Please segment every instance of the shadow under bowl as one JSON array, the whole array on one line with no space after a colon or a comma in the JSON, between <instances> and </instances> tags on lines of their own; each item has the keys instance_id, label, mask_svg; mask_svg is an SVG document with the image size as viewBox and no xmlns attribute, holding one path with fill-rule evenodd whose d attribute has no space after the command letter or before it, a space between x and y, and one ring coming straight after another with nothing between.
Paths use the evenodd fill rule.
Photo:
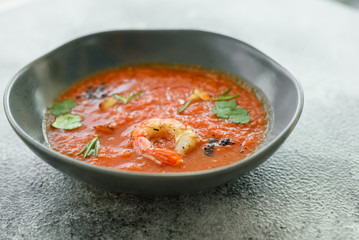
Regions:
<instances>
[{"instance_id":1,"label":"shadow under bowl","mask_svg":"<svg viewBox=\"0 0 359 240\"><path fill-rule=\"evenodd\" d=\"M73 177L84 181L114 191L146 195L171 195L199 191L220 185L238 177L256 167L272 155L289 135L299 119L303 106L303 91L298 81L284 68L264 54L247 44L235 39L213 33L194 30L128 30L97 33L71 41L30 63L17 73L7 87L4 96L4 106L7 117L14 130L30 149L42 159L57 169ZM57 96L72 84L80 79L98 71L127 64L146 63L155 62L198 65L234 74L244 79L261 90L266 97L271 107L272 115L272 125L264 143L261 148L245 159L230 165L214 169L195 172L173 173L147 173L118 170L96 166L82 162L61 154L49 148L44 138L43 131L44 114Z\"/></svg>"}]
</instances>

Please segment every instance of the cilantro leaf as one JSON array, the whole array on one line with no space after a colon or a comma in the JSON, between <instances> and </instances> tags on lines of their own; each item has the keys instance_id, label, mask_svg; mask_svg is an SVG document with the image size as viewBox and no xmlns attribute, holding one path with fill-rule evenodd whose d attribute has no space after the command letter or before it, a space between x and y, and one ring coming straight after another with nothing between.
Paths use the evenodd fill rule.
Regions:
<instances>
[{"instance_id":1,"label":"cilantro leaf","mask_svg":"<svg viewBox=\"0 0 359 240\"><path fill-rule=\"evenodd\" d=\"M212 109L212 112L216 114L219 118L225 119L229 118L231 114L231 110L237 106L237 103L234 101L219 101L218 103L217 101L215 108Z\"/></svg>"},{"instance_id":2,"label":"cilantro leaf","mask_svg":"<svg viewBox=\"0 0 359 240\"><path fill-rule=\"evenodd\" d=\"M114 97L118 100L125 104L126 104L130 101L138 97L142 94L143 94L143 91L141 91L135 94L133 94L129 93L127 97L124 97L117 94L114 94L113 97Z\"/></svg>"},{"instance_id":3,"label":"cilantro leaf","mask_svg":"<svg viewBox=\"0 0 359 240\"><path fill-rule=\"evenodd\" d=\"M212 112L216 114L217 116L218 117L224 119L226 119L230 117L231 112L231 108L215 108L211 110L213 111Z\"/></svg>"},{"instance_id":4,"label":"cilantro leaf","mask_svg":"<svg viewBox=\"0 0 359 240\"><path fill-rule=\"evenodd\" d=\"M228 108L235 108L237 106L237 102L235 101L219 101L218 103L217 101L215 108L221 109Z\"/></svg>"},{"instance_id":5,"label":"cilantro leaf","mask_svg":"<svg viewBox=\"0 0 359 240\"><path fill-rule=\"evenodd\" d=\"M84 155L85 159L87 157L89 157L94 153L95 153L95 157L98 157L99 141L99 139L97 135L96 137L89 142L77 155L81 155L84 151L85 152Z\"/></svg>"},{"instance_id":6,"label":"cilantro leaf","mask_svg":"<svg viewBox=\"0 0 359 240\"><path fill-rule=\"evenodd\" d=\"M247 123L249 122L251 118L248 114L248 110L241 108L237 108L237 102L235 101L218 101L220 102L216 102L216 106L212 110L212 112L222 119L227 119L229 118L231 122L238 123Z\"/></svg>"},{"instance_id":7,"label":"cilantro leaf","mask_svg":"<svg viewBox=\"0 0 359 240\"><path fill-rule=\"evenodd\" d=\"M241 108L236 108L231 111L230 120L235 123L240 123L244 124L249 122L251 118L248 114L248 110Z\"/></svg>"},{"instance_id":8,"label":"cilantro leaf","mask_svg":"<svg viewBox=\"0 0 359 240\"><path fill-rule=\"evenodd\" d=\"M56 117L56 118L52 125L55 128L69 130L77 128L81 126L82 125L81 121L81 117L80 115L70 114L66 114Z\"/></svg>"},{"instance_id":9,"label":"cilantro leaf","mask_svg":"<svg viewBox=\"0 0 359 240\"><path fill-rule=\"evenodd\" d=\"M53 116L57 116L71 112L69 111L76 106L76 101L73 99L68 99L61 102L53 104L53 106L51 108L51 113Z\"/></svg>"}]
</instances>

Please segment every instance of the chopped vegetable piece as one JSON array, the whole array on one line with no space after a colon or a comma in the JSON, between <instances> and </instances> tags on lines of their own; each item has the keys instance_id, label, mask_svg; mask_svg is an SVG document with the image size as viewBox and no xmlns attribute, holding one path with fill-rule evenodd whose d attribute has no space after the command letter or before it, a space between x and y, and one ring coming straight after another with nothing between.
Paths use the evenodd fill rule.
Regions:
<instances>
[{"instance_id":1,"label":"chopped vegetable piece","mask_svg":"<svg viewBox=\"0 0 359 240\"><path fill-rule=\"evenodd\" d=\"M99 106L102 111L104 111L108 109L109 108L110 108L115 105L118 101L116 98L111 96L111 97L106 98Z\"/></svg>"},{"instance_id":2,"label":"chopped vegetable piece","mask_svg":"<svg viewBox=\"0 0 359 240\"><path fill-rule=\"evenodd\" d=\"M189 97L189 99L184 105L184 106L179 109L178 112L179 113L183 112L190 104L192 101L205 100L210 100L210 95L206 92L196 88L193 92Z\"/></svg>"},{"instance_id":3,"label":"chopped vegetable piece","mask_svg":"<svg viewBox=\"0 0 359 240\"><path fill-rule=\"evenodd\" d=\"M219 101L221 102L217 102L215 108L212 109L212 112L217 115L217 117L224 119L226 119L230 118L231 121L235 123L247 123L249 122L251 118L248 114L248 110L241 108L237 108L237 102L235 101Z\"/></svg>"},{"instance_id":4,"label":"chopped vegetable piece","mask_svg":"<svg viewBox=\"0 0 359 240\"><path fill-rule=\"evenodd\" d=\"M77 128L81 126L81 117L80 115L70 114L66 114L56 117L56 118L52 125L55 128L69 130Z\"/></svg>"},{"instance_id":5,"label":"chopped vegetable piece","mask_svg":"<svg viewBox=\"0 0 359 240\"><path fill-rule=\"evenodd\" d=\"M76 101L73 99L68 99L61 102L53 104L53 106L51 108L51 113L53 116L57 116L71 112L69 111L76 106Z\"/></svg>"},{"instance_id":6,"label":"chopped vegetable piece","mask_svg":"<svg viewBox=\"0 0 359 240\"><path fill-rule=\"evenodd\" d=\"M89 157L94 153L95 153L95 157L98 157L99 141L99 139L97 135L96 137L89 142L77 155L81 155L84 151L85 152L84 155L85 159L87 157Z\"/></svg>"},{"instance_id":7,"label":"chopped vegetable piece","mask_svg":"<svg viewBox=\"0 0 359 240\"><path fill-rule=\"evenodd\" d=\"M103 133L107 134L109 133L113 133L114 128L115 124L108 124L104 125L98 125L94 126L94 130L95 129L97 133Z\"/></svg>"},{"instance_id":8,"label":"chopped vegetable piece","mask_svg":"<svg viewBox=\"0 0 359 240\"><path fill-rule=\"evenodd\" d=\"M143 91L141 91L135 94L133 94L129 93L127 97L124 97L117 94L114 94L113 97L125 104L126 104L130 101L138 97L142 94L143 94Z\"/></svg>"},{"instance_id":9,"label":"chopped vegetable piece","mask_svg":"<svg viewBox=\"0 0 359 240\"><path fill-rule=\"evenodd\" d=\"M192 100L208 100L210 99L210 95L208 93L204 91L199 89L195 89L191 95L190 95L189 99Z\"/></svg>"},{"instance_id":10,"label":"chopped vegetable piece","mask_svg":"<svg viewBox=\"0 0 359 240\"><path fill-rule=\"evenodd\" d=\"M184 105L184 106L181 107L178 111L178 113L181 113L182 112L190 105L191 101L192 100L188 100Z\"/></svg>"},{"instance_id":11,"label":"chopped vegetable piece","mask_svg":"<svg viewBox=\"0 0 359 240\"><path fill-rule=\"evenodd\" d=\"M127 97L119 96L121 95L115 94L113 95L104 100L99 106L102 111L108 110L107 109L112 107L119 101L120 101L124 104L126 104L130 101L139 96L144 92L142 91L135 94L133 94L129 93Z\"/></svg>"}]
</instances>

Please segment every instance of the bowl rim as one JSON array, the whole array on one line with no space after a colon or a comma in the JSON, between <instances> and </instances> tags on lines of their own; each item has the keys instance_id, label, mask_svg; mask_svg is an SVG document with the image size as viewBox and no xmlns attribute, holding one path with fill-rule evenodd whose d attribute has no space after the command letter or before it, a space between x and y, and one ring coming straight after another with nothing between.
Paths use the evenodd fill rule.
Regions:
<instances>
[{"instance_id":1,"label":"bowl rim","mask_svg":"<svg viewBox=\"0 0 359 240\"><path fill-rule=\"evenodd\" d=\"M64 161L68 164L88 170L93 171L98 171L104 174L129 176L132 177L154 177L159 178L195 176L199 176L225 172L235 169L250 163L260 156L270 152L273 147L278 146L287 138L298 122L302 112L304 103L304 92L301 84L290 72L277 62L265 54L254 47L238 39L220 34L207 31L192 29L150 29L146 30L117 30L103 31L85 35L69 41L57 47L32 61L20 69L12 78L8 83L5 89L3 99L3 105L6 116L11 126L19 137L27 143L42 152L46 153L52 157L59 160ZM10 93L15 83L21 74L27 70L34 63L75 42L83 40L99 35L107 34L138 33L148 33L160 33L183 32L210 35L229 40L235 41L244 46L253 53L260 56L265 59L286 75L289 80L294 84L298 97L298 102L293 116L285 128L267 144L240 161L235 162L231 164L216 168L204 170L187 172L173 172L169 173L147 172L132 171L99 166L78 160L62 154L39 142L26 133L17 123L11 112L10 101Z\"/></svg>"}]
</instances>

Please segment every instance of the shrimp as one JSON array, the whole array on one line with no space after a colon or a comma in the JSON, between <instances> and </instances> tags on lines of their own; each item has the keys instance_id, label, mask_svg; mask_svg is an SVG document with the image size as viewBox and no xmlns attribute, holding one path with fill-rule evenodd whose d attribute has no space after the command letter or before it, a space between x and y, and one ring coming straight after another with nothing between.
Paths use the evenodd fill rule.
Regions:
<instances>
[{"instance_id":1,"label":"shrimp","mask_svg":"<svg viewBox=\"0 0 359 240\"><path fill-rule=\"evenodd\" d=\"M199 141L197 134L192 130L192 128L174 119L168 119L152 118L147 121L143 124L138 127L132 132L132 136L134 148L135 152L140 155L150 159L160 164L176 165L183 162L181 157L194 148ZM150 141L151 137L169 137L174 138L176 146L174 151L158 148L153 147Z\"/></svg>"}]
</instances>

